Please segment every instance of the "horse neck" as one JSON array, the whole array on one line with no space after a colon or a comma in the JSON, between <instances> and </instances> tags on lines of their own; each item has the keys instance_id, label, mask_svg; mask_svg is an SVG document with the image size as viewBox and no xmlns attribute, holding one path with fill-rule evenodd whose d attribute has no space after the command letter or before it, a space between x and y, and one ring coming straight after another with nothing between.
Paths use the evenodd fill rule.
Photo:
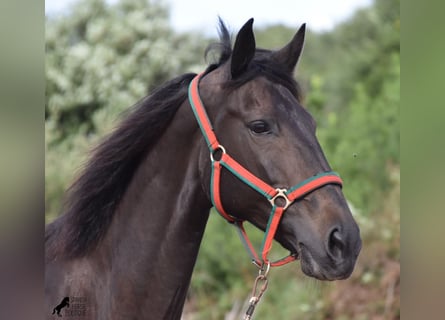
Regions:
<instances>
[{"instance_id":1,"label":"horse neck","mask_svg":"<svg viewBox=\"0 0 445 320\"><path fill-rule=\"evenodd\" d=\"M179 318L183 305L209 213L210 203L203 191L199 177L198 162L199 150L203 145L199 130L189 105L185 102L179 109L168 128L137 170L132 181L117 210L116 215L104 240L105 246L109 248L107 258L111 260L108 264L113 266L112 275L114 300L121 301L131 299L138 302L139 311L143 308L157 319L163 319L167 314L169 319Z\"/></svg>"}]
</instances>

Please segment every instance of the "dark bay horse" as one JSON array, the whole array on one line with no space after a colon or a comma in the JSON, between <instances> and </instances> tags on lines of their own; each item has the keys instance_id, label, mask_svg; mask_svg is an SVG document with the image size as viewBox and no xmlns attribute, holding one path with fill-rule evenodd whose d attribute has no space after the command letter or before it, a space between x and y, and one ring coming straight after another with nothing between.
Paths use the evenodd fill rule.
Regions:
<instances>
[{"instance_id":1,"label":"dark bay horse","mask_svg":"<svg viewBox=\"0 0 445 320\"><path fill-rule=\"evenodd\" d=\"M209 66L202 75L185 74L166 83L136 105L116 129L95 149L83 171L69 189L63 215L46 227L46 306L49 319L54 306L64 297L69 295L70 301L84 301L79 319L180 319L195 262L212 203L232 222L246 220L266 232L267 237L259 260L266 263L272 237L291 253L290 258L299 259L304 274L323 280L345 279L351 274L361 247L360 233L340 188L341 179L332 173L315 135L316 124L311 116L301 105L300 90L292 75L303 47L305 26L301 27L291 41L280 50L272 51L256 48L251 19L240 29L232 49L229 33L222 22L220 26L219 61ZM77 310L74 302L69 309Z\"/></svg>"}]
</instances>

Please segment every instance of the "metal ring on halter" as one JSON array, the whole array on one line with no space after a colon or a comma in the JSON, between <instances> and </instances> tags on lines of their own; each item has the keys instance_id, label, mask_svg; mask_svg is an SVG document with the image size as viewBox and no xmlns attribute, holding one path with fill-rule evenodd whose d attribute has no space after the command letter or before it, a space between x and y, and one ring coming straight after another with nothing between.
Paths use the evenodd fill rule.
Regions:
<instances>
[{"instance_id":1,"label":"metal ring on halter","mask_svg":"<svg viewBox=\"0 0 445 320\"><path fill-rule=\"evenodd\" d=\"M267 278L267 276L269 272L271 265L271 263L269 262L267 262L265 270L264 267L264 263L263 266L259 268L259 276L261 276L265 278Z\"/></svg>"},{"instance_id":2,"label":"metal ring on halter","mask_svg":"<svg viewBox=\"0 0 445 320\"><path fill-rule=\"evenodd\" d=\"M215 160L213 155L218 151L220 151L223 153L221 154L226 154L226 150L225 149L222 145L218 145L215 149L210 152L210 158L213 163Z\"/></svg>"},{"instance_id":3,"label":"metal ring on halter","mask_svg":"<svg viewBox=\"0 0 445 320\"><path fill-rule=\"evenodd\" d=\"M284 189L276 188L277 194L269 200L272 206L282 207L283 209L284 210L288 208L292 203L293 202L289 200L286 194L287 190L288 189ZM284 199L285 203L285 205L283 206L276 205L275 201L280 198Z\"/></svg>"}]
</instances>

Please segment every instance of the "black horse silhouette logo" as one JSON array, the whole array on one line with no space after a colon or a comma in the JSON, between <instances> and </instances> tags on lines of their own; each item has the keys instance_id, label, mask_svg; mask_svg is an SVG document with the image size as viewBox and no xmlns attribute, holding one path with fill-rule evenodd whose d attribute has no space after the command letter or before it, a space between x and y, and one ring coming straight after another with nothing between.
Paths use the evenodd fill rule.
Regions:
<instances>
[{"instance_id":1,"label":"black horse silhouette logo","mask_svg":"<svg viewBox=\"0 0 445 320\"><path fill-rule=\"evenodd\" d=\"M52 314L58 313L57 314L60 318L62 315L60 313L61 310L66 307L69 307L69 297L65 297L61 302L61 303L54 308Z\"/></svg>"}]
</instances>

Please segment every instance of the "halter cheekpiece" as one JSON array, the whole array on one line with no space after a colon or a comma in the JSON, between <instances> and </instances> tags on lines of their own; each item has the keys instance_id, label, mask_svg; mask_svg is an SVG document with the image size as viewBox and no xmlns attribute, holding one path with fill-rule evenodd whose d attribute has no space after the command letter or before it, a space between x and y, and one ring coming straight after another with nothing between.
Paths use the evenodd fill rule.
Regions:
<instances>
[{"instance_id":1,"label":"halter cheekpiece","mask_svg":"<svg viewBox=\"0 0 445 320\"><path fill-rule=\"evenodd\" d=\"M342 186L342 181L338 174L332 171L324 172L319 173L307 179L288 189L274 188L253 174L242 166L227 153L225 148L219 143L199 95L198 85L203 74L201 73L194 78L189 85L188 96L193 111L210 151L210 156L212 168L210 188L211 200L215 208L222 217L236 226L242 241L250 255L254 264L261 268L265 266L280 266L293 261L297 258L295 254L291 254L283 258L273 262L269 261L268 256L271 249L274 237L282 217L285 211L294 201L303 197L314 190L328 184L336 184ZM221 171L222 167L228 170L240 180L265 197L270 203L272 207L261 249L261 257L257 253L248 237L243 225L243 221L236 218L226 212L223 207L220 194L220 187Z\"/></svg>"}]
</instances>

